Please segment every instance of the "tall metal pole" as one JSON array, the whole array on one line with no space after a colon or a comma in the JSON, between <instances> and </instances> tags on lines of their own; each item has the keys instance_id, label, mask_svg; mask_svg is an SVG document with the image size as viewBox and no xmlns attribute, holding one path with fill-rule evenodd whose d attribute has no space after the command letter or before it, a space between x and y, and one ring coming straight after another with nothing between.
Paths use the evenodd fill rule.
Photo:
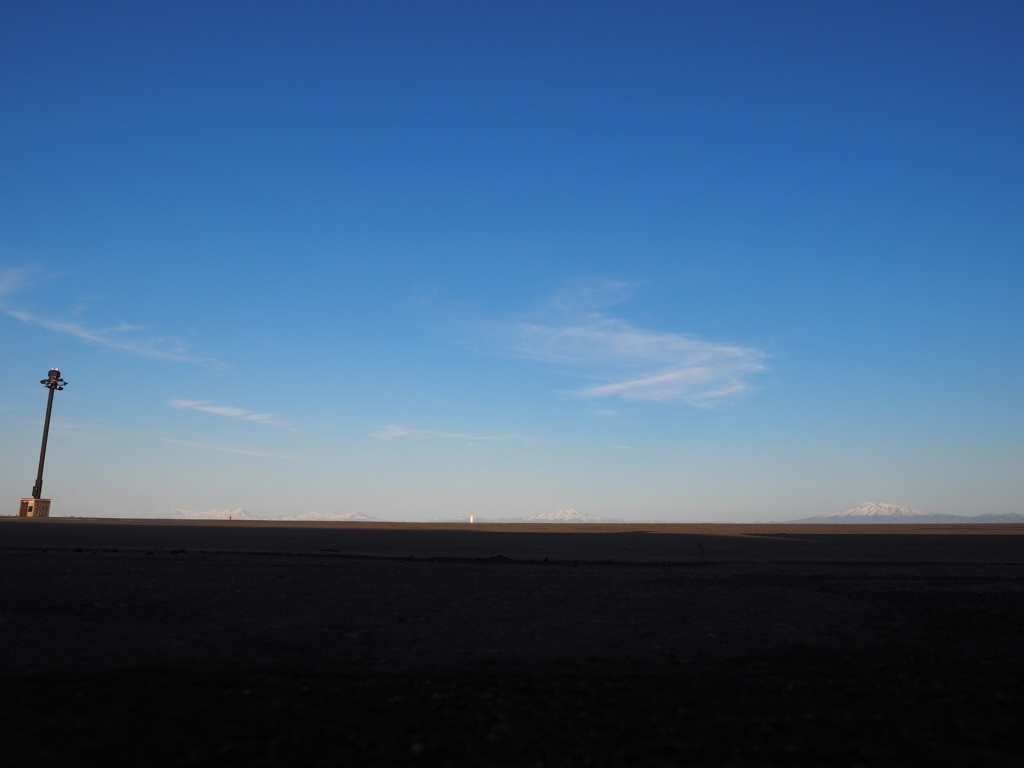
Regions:
<instances>
[{"instance_id":1,"label":"tall metal pole","mask_svg":"<svg viewBox=\"0 0 1024 768\"><path fill-rule=\"evenodd\" d=\"M32 498L37 499L41 498L44 465L54 392L62 390L68 383L61 378L59 369L53 368L48 372L48 378L39 382L49 389L47 406L37 476L32 492Z\"/></svg>"}]
</instances>

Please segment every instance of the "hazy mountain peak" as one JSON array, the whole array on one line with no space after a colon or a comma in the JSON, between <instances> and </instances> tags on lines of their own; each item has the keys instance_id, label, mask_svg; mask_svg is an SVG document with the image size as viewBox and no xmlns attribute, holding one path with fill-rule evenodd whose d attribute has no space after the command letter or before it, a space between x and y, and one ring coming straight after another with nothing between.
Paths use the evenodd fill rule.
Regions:
<instances>
[{"instance_id":1,"label":"hazy mountain peak","mask_svg":"<svg viewBox=\"0 0 1024 768\"><path fill-rule=\"evenodd\" d=\"M597 523L603 522L603 518L595 515L583 513L573 508L565 508L550 512L542 512L528 519L529 522L557 522L570 523L575 522L580 523L584 522Z\"/></svg>"},{"instance_id":2,"label":"hazy mountain peak","mask_svg":"<svg viewBox=\"0 0 1024 768\"><path fill-rule=\"evenodd\" d=\"M921 510L905 506L887 503L866 502L857 507L823 515L824 518L841 517L930 517L929 513Z\"/></svg>"},{"instance_id":3,"label":"hazy mountain peak","mask_svg":"<svg viewBox=\"0 0 1024 768\"><path fill-rule=\"evenodd\" d=\"M345 513L329 513L313 511L279 519L282 519L307 522L380 522L380 519L370 516L358 511Z\"/></svg>"}]
</instances>

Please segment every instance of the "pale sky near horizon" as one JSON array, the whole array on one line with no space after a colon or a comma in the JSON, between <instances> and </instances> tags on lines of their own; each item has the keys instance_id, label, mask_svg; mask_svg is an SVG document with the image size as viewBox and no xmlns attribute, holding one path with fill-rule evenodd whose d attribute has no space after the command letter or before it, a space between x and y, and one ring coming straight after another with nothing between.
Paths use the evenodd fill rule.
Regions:
<instances>
[{"instance_id":1,"label":"pale sky near horizon","mask_svg":"<svg viewBox=\"0 0 1024 768\"><path fill-rule=\"evenodd\" d=\"M12 513L35 479L47 391L37 382L56 364L70 383L55 399L43 490L56 515L156 516L243 508L256 518L364 513L393 520L520 517L566 508L622 520L765 521L801 518L877 501L961 515L1024 511L1024 417L1020 403L1024 317L1024 2L51 2L3 3L0 63L0 502Z\"/></svg>"}]
</instances>

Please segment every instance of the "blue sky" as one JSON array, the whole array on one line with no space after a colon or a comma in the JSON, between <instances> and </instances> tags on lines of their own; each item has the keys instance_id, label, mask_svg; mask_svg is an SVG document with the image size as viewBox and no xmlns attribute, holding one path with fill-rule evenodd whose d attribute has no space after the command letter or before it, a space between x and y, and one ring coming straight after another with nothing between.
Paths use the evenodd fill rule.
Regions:
<instances>
[{"instance_id":1,"label":"blue sky","mask_svg":"<svg viewBox=\"0 0 1024 768\"><path fill-rule=\"evenodd\" d=\"M1021 511L1024 419L1020 405L1024 242L1024 5L1018 2L515 2L184 2L6 3L0 40L0 488L11 509L33 486L46 396L38 381L56 364L71 385L57 395L43 487L57 514L137 516L245 508L254 518L364 513L393 520L526 516L567 507L622 520L741 521L792 519L882 500L955 515Z\"/></svg>"}]
</instances>

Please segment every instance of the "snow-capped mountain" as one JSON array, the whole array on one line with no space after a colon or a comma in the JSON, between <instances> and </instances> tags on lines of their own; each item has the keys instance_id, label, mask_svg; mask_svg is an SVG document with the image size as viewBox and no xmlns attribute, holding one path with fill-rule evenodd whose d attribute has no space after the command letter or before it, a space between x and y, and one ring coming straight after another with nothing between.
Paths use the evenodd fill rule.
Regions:
<instances>
[{"instance_id":1,"label":"snow-capped mountain","mask_svg":"<svg viewBox=\"0 0 1024 768\"><path fill-rule=\"evenodd\" d=\"M281 520L309 522L382 522L379 518L373 517L360 512L336 513L329 513L314 511L286 517L277 518Z\"/></svg>"},{"instance_id":2,"label":"snow-capped mountain","mask_svg":"<svg viewBox=\"0 0 1024 768\"><path fill-rule=\"evenodd\" d=\"M551 512L543 512L526 519L526 522L569 523L602 523L607 521L596 515L584 513L572 508L566 509L561 509Z\"/></svg>"},{"instance_id":3,"label":"snow-capped mountain","mask_svg":"<svg viewBox=\"0 0 1024 768\"><path fill-rule=\"evenodd\" d=\"M178 520L236 520L241 521L257 519L245 509L240 507L232 509L219 509L199 510L185 509L161 510L156 513L154 517Z\"/></svg>"},{"instance_id":4,"label":"snow-capped mountain","mask_svg":"<svg viewBox=\"0 0 1024 768\"><path fill-rule=\"evenodd\" d=\"M968 524L984 523L1013 524L1024 523L1024 514L985 514L973 516L928 513L922 510L896 504L868 502L857 507L807 518L789 521L793 523L872 524L924 524L945 523Z\"/></svg>"},{"instance_id":5,"label":"snow-capped mountain","mask_svg":"<svg viewBox=\"0 0 1024 768\"><path fill-rule=\"evenodd\" d=\"M933 516L922 510L900 505L885 503L867 502L854 508L829 513L819 516L823 518L857 517L902 518L915 518L915 520Z\"/></svg>"}]
</instances>

